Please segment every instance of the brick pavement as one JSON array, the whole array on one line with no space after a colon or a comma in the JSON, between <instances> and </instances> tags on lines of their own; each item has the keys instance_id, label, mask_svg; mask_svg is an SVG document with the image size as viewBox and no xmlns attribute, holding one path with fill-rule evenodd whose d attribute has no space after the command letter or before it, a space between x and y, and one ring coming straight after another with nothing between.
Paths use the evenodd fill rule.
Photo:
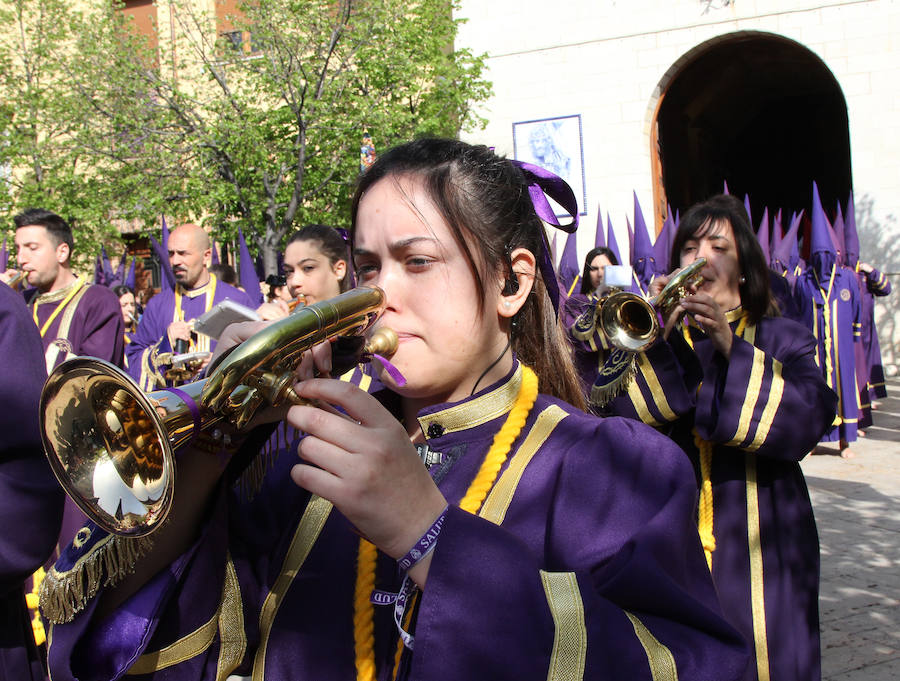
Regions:
<instances>
[{"instance_id":1,"label":"brick pavement","mask_svg":"<svg viewBox=\"0 0 900 681\"><path fill-rule=\"evenodd\" d=\"M820 617L822 637L822 681L894 681L900 678L900 379L888 382L889 397L874 414L875 425L852 447L858 456L852 460L841 459L835 447L808 457L801 463L809 487L817 522L821 547Z\"/></svg>"}]
</instances>

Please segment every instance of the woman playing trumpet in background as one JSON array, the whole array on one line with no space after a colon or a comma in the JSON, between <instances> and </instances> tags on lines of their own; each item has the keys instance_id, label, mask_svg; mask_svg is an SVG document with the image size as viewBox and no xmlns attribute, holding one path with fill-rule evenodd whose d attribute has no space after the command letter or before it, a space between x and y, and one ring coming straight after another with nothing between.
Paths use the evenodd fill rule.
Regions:
<instances>
[{"instance_id":1,"label":"woman playing trumpet in background","mask_svg":"<svg viewBox=\"0 0 900 681\"><path fill-rule=\"evenodd\" d=\"M671 268L686 267L702 256L707 261L701 271L704 282L678 305L667 321L662 337L638 357L636 374L626 394L611 402L609 412L641 420L662 430L684 449L693 464L700 489L697 523L709 566L728 620L753 644L755 654L745 679L820 679L818 612L819 550L817 532L805 481L798 462L813 448L835 417L836 396L825 384L814 357L815 341L807 329L779 315L769 291L768 268L741 201L723 194L696 205L682 217L671 252ZM667 281L668 276L654 280L657 292Z\"/></svg>"},{"instance_id":2,"label":"woman playing trumpet in background","mask_svg":"<svg viewBox=\"0 0 900 681\"><path fill-rule=\"evenodd\" d=\"M307 305L332 298L349 289L351 278L349 271L347 245L341 235L333 228L325 225L313 224L304 227L291 236L285 248L283 269L288 292L294 301L276 299L263 304L257 311L264 320L272 320L282 318L291 312L298 305Z\"/></svg>"},{"instance_id":3,"label":"woman playing trumpet in background","mask_svg":"<svg viewBox=\"0 0 900 681\"><path fill-rule=\"evenodd\" d=\"M542 188L576 214L572 190L542 170L504 160L488 149L452 140L419 140L388 151L361 177L352 207L353 255L360 284L380 286L387 298L379 325L393 328L401 338L393 361L406 383L381 370L384 389L370 394L349 383L312 377L331 368L328 344L315 347L299 366L294 391L317 406L292 406L284 418L306 434L297 451L281 452L254 499L239 498L223 481L222 468L254 455L268 428L229 433L231 448L211 448L205 436L178 457L178 478L173 513L141 560L121 560L135 572L86 600L72 622L55 625L50 655L55 680L107 679L129 670L149 678L214 679L234 674L259 679L556 679L559 669L589 679L734 679L746 665L744 645L722 618L692 519L696 492L687 459L669 440L633 420L596 418L565 402L583 402L556 316L557 289L544 234L527 187ZM230 327L233 340L247 338L258 325ZM82 554L67 557L74 573L91 558Z\"/></svg>"}]
</instances>

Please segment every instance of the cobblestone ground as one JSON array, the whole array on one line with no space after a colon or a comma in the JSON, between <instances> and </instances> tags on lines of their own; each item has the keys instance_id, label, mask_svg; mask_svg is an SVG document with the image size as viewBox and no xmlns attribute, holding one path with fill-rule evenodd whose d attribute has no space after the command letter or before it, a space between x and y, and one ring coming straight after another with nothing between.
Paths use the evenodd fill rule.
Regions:
<instances>
[{"instance_id":1,"label":"cobblestone ground","mask_svg":"<svg viewBox=\"0 0 900 681\"><path fill-rule=\"evenodd\" d=\"M821 547L820 617L822 637L822 681L895 681L900 679L900 380L888 382L888 397L874 414L874 426L867 430L867 436L851 446L857 456L849 460L840 458L837 448L821 448L802 462L816 517Z\"/></svg>"}]
</instances>

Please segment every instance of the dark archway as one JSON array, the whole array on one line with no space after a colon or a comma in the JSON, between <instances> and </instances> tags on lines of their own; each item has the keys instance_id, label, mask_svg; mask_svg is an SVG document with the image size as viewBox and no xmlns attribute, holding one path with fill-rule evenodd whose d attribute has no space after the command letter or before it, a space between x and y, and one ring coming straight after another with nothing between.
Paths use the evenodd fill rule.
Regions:
<instances>
[{"instance_id":1,"label":"dark archway","mask_svg":"<svg viewBox=\"0 0 900 681\"><path fill-rule=\"evenodd\" d=\"M663 83L653 130L658 155L655 162L657 209L668 204L682 212L695 202L722 191L724 180L732 193L742 198L749 193L754 222L758 223L764 207L785 209L786 215L810 207L812 181L817 181L825 210L831 212L840 200L844 205L852 188L847 107L841 89L829 69L815 54L796 42L768 33L744 32L719 37L695 49L673 66Z\"/></svg>"}]
</instances>

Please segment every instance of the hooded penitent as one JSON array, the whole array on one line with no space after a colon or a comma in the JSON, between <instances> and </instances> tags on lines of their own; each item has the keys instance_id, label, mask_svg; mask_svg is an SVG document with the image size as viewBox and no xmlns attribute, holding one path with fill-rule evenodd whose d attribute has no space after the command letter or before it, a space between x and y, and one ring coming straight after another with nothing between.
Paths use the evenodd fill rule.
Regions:
<instances>
[{"instance_id":1,"label":"hooded penitent","mask_svg":"<svg viewBox=\"0 0 900 681\"><path fill-rule=\"evenodd\" d=\"M837 260L836 248L832 239L829 225L822 206L817 185L814 181L813 186L810 243L810 256L809 267L816 275L819 281L827 284Z\"/></svg>"},{"instance_id":2,"label":"hooded penitent","mask_svg":"<svg viewBox=\"0 0 900 681\"><path fill-rule=\"evenodd\" d=\"M650 283L657 273L653 248L636 193L634 193L634 243L631 254L631 262L634 272L634 278L640 289L639 293L644 294L648 291Z\"/></svg>"}]
</instances>

